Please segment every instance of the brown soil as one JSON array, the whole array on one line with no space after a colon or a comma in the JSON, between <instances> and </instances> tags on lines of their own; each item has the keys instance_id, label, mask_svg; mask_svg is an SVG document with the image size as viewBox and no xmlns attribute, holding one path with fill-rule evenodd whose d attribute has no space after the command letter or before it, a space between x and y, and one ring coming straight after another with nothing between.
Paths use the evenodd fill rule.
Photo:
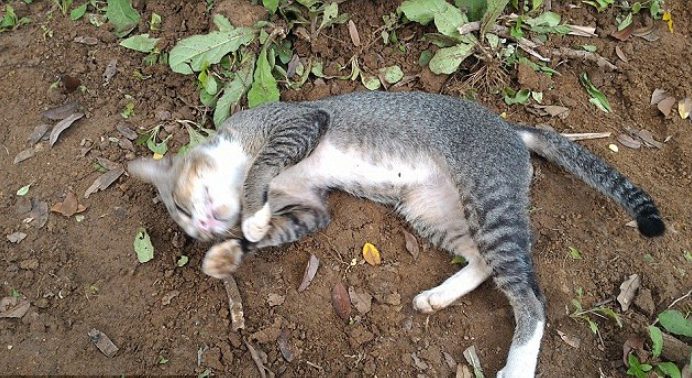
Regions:
<instances>
[{"instance_id":1,"label":"brown soil","mask_svg":"<svg viewBox=\"0 0 692 378\"><path fill-rule=\"evenodd\" d=\"M121 138L116 129L127 93L135 98L134 128L147 129L161 122L158 118L198 120L203 114L193 78L172 74L166 66L142 67L141 54L120 48L110 31L63 17L45 1L15 8L31 16L34 22L15 31L0 34L0 120L0 164L1 298L16 289L32 303L29 312L20 319L0 319L0 372L14 374L198 374L209 368L215 375L259 376L241 336L231 332L226 294L221 283L200 273L200 260L208 245L187 239L154 199L154 189L124 176L108 189L83 200L82 194L99 174L92 165L99 156L122 163L135 156L107 138ZM675 18L675 33L662 32L660 41L651 43L637 37L619 44L630 63L619 62L615 54L616 41L607 37L614 15L563 6L558 11L571 23L598 25L602 38L554 37L552 45L573 46L596 44L602 54L622 68L619 73L605 73L580 62L564 62L551 84L540 83L546 103L567 106L572 111L566 120L539 118L520 106L506 107L499 96L481 92L478 99L513 120L532 124L549 123L558 130L571 132L608 131L618 134L628 127L648 128L659 141L671 137L662 149L608 151L613 138L583 143L647 189L658 201L670 230L663 239L645 240L625 224L630 220L616 205L553 166L537 160L532 217L536 235L533 259L548 301L548 324L538 367L543 376L624 376L620 350L628 336L641 334L659 312L692 287L685 250L692 251L692 218L689 189L692 185L692 123L676 116L666 121L648 102L654 88L663 88L676 97L692 96L689 64L692 60L692 13L684 0L667 1ZM236 276L244 301L247 328L241 333L266 355L268 368L284 376L449 376L453 370L445 355L461 363L463 350L475 344L486 371L492 374L502 367L514 326L510 308L503 296L488 282L451 308L429 316L415 313L410 304L415 293L440 283L457 269L446 255L424 245L417 261L405 251L403 232L408 227L387 208L337 194L332 197L333 224L325 231L284 248L266 251L248 258ZM461 76L444 81L417 66L422 28L409 25L398 32L400 40L408 42L409 54L375 42L360 59L367 72L397 62L407 75L421 76L399 90L421 90L460 93ZM583 288L585 308L614 297L622 280L637 272L653 300L622 313L624 328L609 320L597 319L603 343L581 322L568 317L577 288ZM150 0L135 2L146 21L154 11L163 17L162 31L157 33L169 48L181 37L210 30L204 2ZM86 117L66 131L52 149L42 141L43 150L27 161L13 165L14 156L27 147L26 138L41 121L41 111L77 99L86 110ZM18 188L32 182L28 197L52 206L71 188L88 208L82 222L52 212L43 228L24 222L27 201L15 195ZM323 32L312 46L300 41L295 48L301 55L316 54L326 62L346 63L357 50L351 46L346 24ZM331 289L339 282L375 296L371 311L347 325L337 317L331 305ZM341 9L352 14L364 43L369 42L384 13L394 11L397 2L351 1L342 4ZM283 92L284 100L309 99L363 89L359 84L334 80L307 84L301 90ZM596 110L577 80L585 69L610 100L614 111L608 114ZM157 251L153 262L138 264L131 244L138 226L147 227ZM86 333L94 327L107 334L120 349L116 356L108 359L93 346ZM383 265L350 264L366 241L374 243L383 254ZM311 252L322 262L313 284L303 293L296 292ZM65 75L77 77L87 90L64 94L63 88L48 89ZM282 356L275 340L284 329L296 357L289 363ZM184 133L174 122L164 121L174 137L173 150L186 142ZM112 58L118 58L118 71L107 87L101 75ZM254 20L256 8L225 6L226 12L244 12L238 19ZM3 236L19 230L29 235L18 244L11 244ZM582 340L576 349L562 341L557 330ZM99 44L90 46L72 42L77 36L96 36ZM282 305L270 306L267 299L274 293L286 297ZM570 245L582 251L583 260L572 260L567 253ZM188 266L176 268L175 260L182 254L191 257ZM132 74L138 69L149 79L140 80ZM690 300L677 305L690 310ZM528 85L531 75L521 75ZM139 31L148 31L145 20ZM139 146L136 155L147 153Z\"/></svg>"}]
</instances>

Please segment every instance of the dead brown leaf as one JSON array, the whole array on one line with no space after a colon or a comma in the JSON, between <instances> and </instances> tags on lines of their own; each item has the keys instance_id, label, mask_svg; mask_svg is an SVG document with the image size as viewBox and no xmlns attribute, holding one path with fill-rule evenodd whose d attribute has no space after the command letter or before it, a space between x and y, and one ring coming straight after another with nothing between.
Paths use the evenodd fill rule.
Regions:
<instances>
[{"instance_id":1,"label":"dead brown leaf","mask_svg":"<svg viewBox=\"0 0 692 378\"><path fill-rule=\"evenodd\" d=\"M82 113L73 113L73 114L64 119L56 124L51 132L49 140L49 145L52 147L57 141L61 133L72 125L76 121L82 118L85 115Z\"/></svg>"},{"instance_id":2,"label":"dead brown leaf","mask_svg":"<svg viewBox=\"0 0 692 378\"><path fill-rule=\"evenodd\" d=\"M0 318L20 318L24 316L28 311L30 307L30 303L27 299L23 297L19 298L8 296L10 297L3 297L0 301Z\"/></svg>"},{"instance_id":3,"label":"dead brown leaf","mask_svg":"<svg viewBox=\"0 0 692 378\"><path fill-rule=\"evenodd\" d=\"M406 249L414 258L414 259L418 259L420 251L420 250L416 237L414 236L410 233L404 230L402 230L405 239L405 243Z\"/></svg>"},{"instance_id":4,"label":"dead brown leaf","mask_svg":"<svg viewBox=\"0 0 692 378\"><path fill-rule=\"evenodd\" d=\"M70 217L76 214L84 212L88 208L83 205L78 203L77 196L72 191L68 191L63 202L59 202L53 205L50 211L58 213L66 217Z\"/></svg>"},{"instance_id":5,"label":"dead brown leaf","mask_svg":"<svg viewBox=\"0 0 692 378\"><path fill-rule=\"evenodd\" d=\"M18 243L19 243L26 238L27 234L19 231L13 233L6 236L9 242L17 244Z\"/></svg>"},{"instance_id":6,"label":"dead brown leaf","mask_svg":"<svg viewBox=\"0 0 692 378\"><path fill-rule=\"evenodd\" d=\"M651 96L651 97L650 105L656 105L661 102L661 101L667 97L667 93L665 90L657 88L653 92Z\"/></svg>"},{"instance_id":7,"label":"dead brown leaf","mask_svg":"<svg viewBox=\"0 0 692 378\"><path fill-rule=\"evenodd\" d=\"M113 162L105 158L101 157L97 157L97 161L99 165L110 171L111 170L115 170L121 168L122 168L121 164Z\"/></svg>"},{"instance_id":8,"label":"dead brown leaf","mask_svg":"<svg viewBox=\"0 0 692 378\"><path fill-rule=\"evenodd\" d=\"M110 81L117 72L117 66L118 60L114 58L110 60L106 67L103 74L104 82L104 86L107 86L110 82Z\"/></svg>"},{"instance_id":9,"label":"dead brown leaf","mask_svg":"<svg viewBox=\"0 0 692 378\"><path fill-rule=\"evenodd\" d=\"M166 294L162 297L162 306L166 306L170 304L175 297L179 296L180 292L178 290L174 290Z\"/></svg>"},{"instance_id":10,"label":"dead brown leaf","mask_svg":"<svg viewBox=\"0 0 692 378\"><path fill-rule=\"evenodd\" d=\"M644 349L644 345L645 341L642 337L637 336L633 336L628 338L623 345L623 351L622 360L626 367L628 364L628 357L631 352L635 352L637 355L640 361L644 361L648 359L649 353Z\"/></svg>"},{"instance_id":11,"label":"dead brown leaf","mask_svg":"<svg viewBox=\"0 0 692 378\"><path fill-rule=\"evenodd\" d=\"M270 293L268 296L267 301L268 305L271 307L282 305L285 301L286 296L274 293Z\"/></svg>"},{"instance_id":12,"label":"dead brown leaf","mask_svg":"<svg viewBox=\"0 0 692 378\"><path fill-rule=\"evenodd\" d=\"M650 131L643 129L638 132L637 136L644 142L647 147L654 147L659 149L663 149L663 144L660 142L654 139L653 135Z\"/></svg>"},{"instance_id":13,"label":"dead brown leaf","mask_svg":"<svg viewBox=\"0 0 692 378\"><path fill-rule=\"evenodd\" d=\"M28 148L18 153L15 157L13 161L14 164L18 164L33 157L35 154L35 150L32 148Z\"/></svg>"},{"instance_id":14,"label":"dead brown leaf","mask_svg":"<svg viewBox=\"0 0 692 378\"><path fill-rule=\"evenodd\" d=\"M360 37L356 26L353 20L349 20L348 25L348 26L350 37L354 46L358 47L362 44L361 43Z\"/></svg>"},{"instance_id":15,"label":"dead brown leaf","mask_svg":"<svg viewBox=\"0 0 692 378\"><path fill-rule=\"evenodd\" d=\"M346 321L350 318L351 312L351 304L348 293L342 282L339 282L332 290L332 304L334 308L336 313L342 320Z\"/></svg>"},{"instance_id":16,"label":"dead brown leaf","mask_svg":"<svg viewBox=\"0 0 692 378\"><path fill-rule=\"evenodd\" d=\"M363 247L362 252L364 260L369 264L373 266L381 265L381 255L379 251L373 244L366 242Z\"/></svg>"},{"instance_id":17,"label":"dead brown leaf","mask_svg":"<svg viewBox=\"0 0 692 378\"><path fill-rule=\"evenodd\" d=\"M619 59L626 63L628 63L628 59L622 50L617 44L615 47L615 52Z\"/></svg>"},{"instance_id":18,"label":"dead brown leaf","mask_svg":"<svg viewBox=\"0 0 692 378\"><path fill-rule=\"evenodd\" d=\"M119 178L124 172L124 168L116 168L118 169L111 170L105 173L98 177L90 187L85 191L84 198L88 198L92 194L100 190L105 190Z\"/></svg>"},{"instance_id":19,"label":"dead brown leaf","mask_svg":"<svg viewBox=\"0 0 692 378\"><path fill-rule=\"evenodd\" d=\"M678 103L678 112L681 118L685 119L689 118L692 111L692 98L688 97L684 99L681 99Z\"/></svg>"},{"instance_id":20,"label":"dead brown leaf","mask_svg":"<svg viewBox=\"0 0 692 378\"><path fill-rule=\"evenodd\" d=\"M27 211L17 211L18 215L22 218L22 223L32 224L39 229L43 227L46 223L48 219L48 206L46 202L33 198L31 200L27 200L29 204L25 207L26 202L22 203L21 210L30 209ZM19 200L18 203L19 206Z\"/></svg>"},{"instance_id":21,"label":"dead brown leaf","mask_svg":"<svg viewBox=\"0 0 692 378\"><path fill-rule=\"evenodd\" d=\"M119 349L110 339L107 335L97 329L93 328L87 333L92 343L107 357L112 358L117 353Z\"/></svg>"},{"instance_id":22,"label":"dead brown leaf","mask_svg":"<svg viewBox=\"0 0 692 378\"><path fill-rule=\"evenodd\" d=\"M639 149L641 146L641 142L637 140L626 134L622 134L618 135L617 140L619 142L623 145L629 148L634 149Z\"/></svg>"},{"instance_id":23,"label":"dead brown leaf","mask_svg":"<svg viewBox=\"0 0 692 378\"><path fill-rule=\"evenodd\" d=\"M306 290L314 278L318 269L319 265L319 259L315 255L311 254L310 258L306 267L302 281L298 289L297 288L298 292L302 292Z\"/></svg>"},{"instance_id":24,"label":"dead brown leaf","mask_svg":"<svg viewBox=\"0 0 692 378\"><path fill-rule=\"evenodd\" d=\"M35 127L31 134L28 136L27 141L30 146L32 146L37 143L42 139L49 129L50 125L43 123Z\"/></svg>"},{"instance_id":25,"label":"dead brown leaf","mask_svg":"<svg viewBox=\"0 0 692 378\"><path fill-rule=\"evenodd\" d=\"M617 300L621 307L623 311L627 311L632 303L633 300L640 286L641 282L640 276L637 274L633 274L620 285L620 292L617 297Z\"/></svg>"},{"instance_id":26,"label":"dead brown leaf","mask_svg":"<svg viewBox=\"0 0 692 378\"><path fill-rule=\"evenodd\" d=\"M128 122L122 121L116 125L116 130L123 136L129 140L134 140L138 138L138 134L129 126L131 126Z\"/></svg>"},{"instance_id":27,"label":"dead brown leaf","mask_svg":"<svg viewBox=\"0 0 692 378\"><path fill-rule=\"evenodd\" d=\"M632 35L642 38L650 42L654 42L660 39L660 35L659 35L655 24L651 24L650 26L640 28L632 31Z\"/></svg>"},{"instance_id":28,"label":"dead brown leaf","mask_svg":"<svg viewBox=\"0 0 692 378\"><path fill-rule=\"evenodd\" d=\"M43 117L53 121L59 121L64 119L78 112L80 107L77 102L70 102L61 106L44 111L42 114Z\"/></svg>"},{"instance_id":29,"label":"dead brown leaf","mask_svg":"<svg viewBox=\"0 0 692 378\"><path fill-rule=\"evenodd\" d=\"M557 117L561 119L567 118L570 112L568 108L560 106L552 105L545 106L543 105L536 105L529 108L529 110L534 109L536 114L540 116L549 117Z\"/></svg>"},{"instance_id":30,"label":"dead brown leaf","mask_svg":"<svg viewBox=\"0 0 692 378\"><path fill-rule=\"evenodd\" d=\"M557 332L561 339L568 345L576 349L578 349L581 343L581 341L578 337L565 334L565 333L559 330L557 330Z\"/></svg>"},{"instance_id":31,"label":"dead brown leaf","mask_svg":"<svg viewBox=\"0 0 692 378\"><path fill-rule=\"evenodd\" d=\"M348 290L349 297L351 302L361 315L365 315L371 310L372 302L373 297L367 292L358 293L354 287L350 286Z\"/></svg>"},{"instance_id":32,"label":"dead brown leaf","mask_svg":"<svg viewBox=\"0 0 692 378\"><path fill-rule=\"evenodd\" d=\"M633 33L634 29L634 24L633 26L632 24L627 27L626 28L619 31L616 31L612 33L611 34L612 37L620 41L624 41L628 40Z\"/></svg>"},{"instance_id":33,"label":"dead brown leaf","mask_svg":"<svg viewBox=\"0 0 692 378\"><path fill-rule=\"evenodd\" d=\"M658 102L657 107L662 114L663 114L665 118L671 118L671 111L676 102L676 100L674 97L670 96Z\"/></svg>"},{"instance_id":34,"label":"dead brown leaf","mask_svg":"<svg viewBox=\"0 0 692 378\"><path fill-rule=\"evenodd\" d=\"M284 359L289 363L293 361L295 357L295 353L292 346L289 342L289 338L290 334L288 330L284 328L277 339L277 344L280 351Z\"/></svg>"}]
</instances>

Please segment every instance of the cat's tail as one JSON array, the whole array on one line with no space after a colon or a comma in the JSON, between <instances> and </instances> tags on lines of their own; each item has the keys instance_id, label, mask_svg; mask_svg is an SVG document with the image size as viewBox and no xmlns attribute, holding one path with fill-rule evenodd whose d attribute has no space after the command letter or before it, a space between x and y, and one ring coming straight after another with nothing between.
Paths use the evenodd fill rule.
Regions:
<instances>
[{"instance_id":1,"label":"cat's tail","mask_svg":"<svg viewBox=\"0 0 692 378\"><path fill-rule=\"evenodd\" d=\"M553 131L516 126L525 145L533 152L556 164L607 196L613 199L629 212L636 221L641 234L647 237L661 236L664 232L665 228L658 209L652 198L643 190L636 186L618 171L584 148Z\"/></svg>"}]
</instances>

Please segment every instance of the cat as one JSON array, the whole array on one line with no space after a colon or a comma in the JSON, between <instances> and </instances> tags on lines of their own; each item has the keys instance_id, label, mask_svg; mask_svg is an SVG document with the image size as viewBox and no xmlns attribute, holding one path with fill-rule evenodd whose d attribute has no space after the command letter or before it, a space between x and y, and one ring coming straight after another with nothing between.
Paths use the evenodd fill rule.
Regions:
<instances>
[{"instance_id":1,"label":"cat","mask_svg":"<svg viewBox=\"0 0 692 378\"><path fill-rule=\"evenodd\" d=\"M274 103L236 113L225 121L215 137L182 156L135 160L128 165L129 174L154 185L172 217L190 236L203 240L226 239L210 248L203 259L202 270L211 277L225 278L236 270L245 251L289 243L329 225L330 217L325 201L328 191L336 189L394 207L418 233L440 248L465 258L468 264L437 287L422 292L413 299L414 308L426 314L445 308L492 276L497 287L507 296L514 312L516 326L505 367L497 375L504 377L534 377L546 317L543 298L532 265L529 214L529 189L532 173L530 152L534 152L570 172L621 205L637 222L639 230L647 238L664 234L665 225L651 197L592 153L554 132L512 124L478 104L446 96L422 93L357 92L310 102Z\"/></svg>"}]
</instances>

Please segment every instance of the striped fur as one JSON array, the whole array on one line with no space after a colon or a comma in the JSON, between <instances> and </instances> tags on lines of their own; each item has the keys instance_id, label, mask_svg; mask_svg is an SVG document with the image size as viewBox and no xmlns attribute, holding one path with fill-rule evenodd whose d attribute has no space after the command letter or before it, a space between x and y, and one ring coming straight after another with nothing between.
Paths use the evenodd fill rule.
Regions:
<instances>
[{"instance_id":1,"label":"striped fur","mask_svg":"<svg viewBox=\"0 0 692 378\"><path fill-rule=\"evenodd\" d=\"M311 102L272 104L235 114L227 121L215 139L191 152L195 158L181 158L167 164L150 161L135 162L130 168L131 173L156 185L171 214L192 236L204 238L209 235L232 239L212 247L205 258L204 272L222 279L238 267L243 251L290 243L329 224L325 195L332 188L393 206L419 233L444 250L466 258L468 265L437 287L421 292L412 302L421 313L441 310L491 277L508 298L515 315L516 327L506 366L498 375L505 377L533 377L545 321L544 300L535 275L530 253L531 241L528 210L531 173L530 152L534 152L559 165L614 200L635 217L644 236L662 235L665 226L652 199L617 171L581 147L552 132L512 125L477 104L443 96L419 93L360 92ZM186 208L191 217L180 216L178 208ZM195 174L185 174L194 161ZM201 195L214 187L216 195ZM224 219L215 218L218 213L226 214Z\"/></svg>"}]
</instances>

